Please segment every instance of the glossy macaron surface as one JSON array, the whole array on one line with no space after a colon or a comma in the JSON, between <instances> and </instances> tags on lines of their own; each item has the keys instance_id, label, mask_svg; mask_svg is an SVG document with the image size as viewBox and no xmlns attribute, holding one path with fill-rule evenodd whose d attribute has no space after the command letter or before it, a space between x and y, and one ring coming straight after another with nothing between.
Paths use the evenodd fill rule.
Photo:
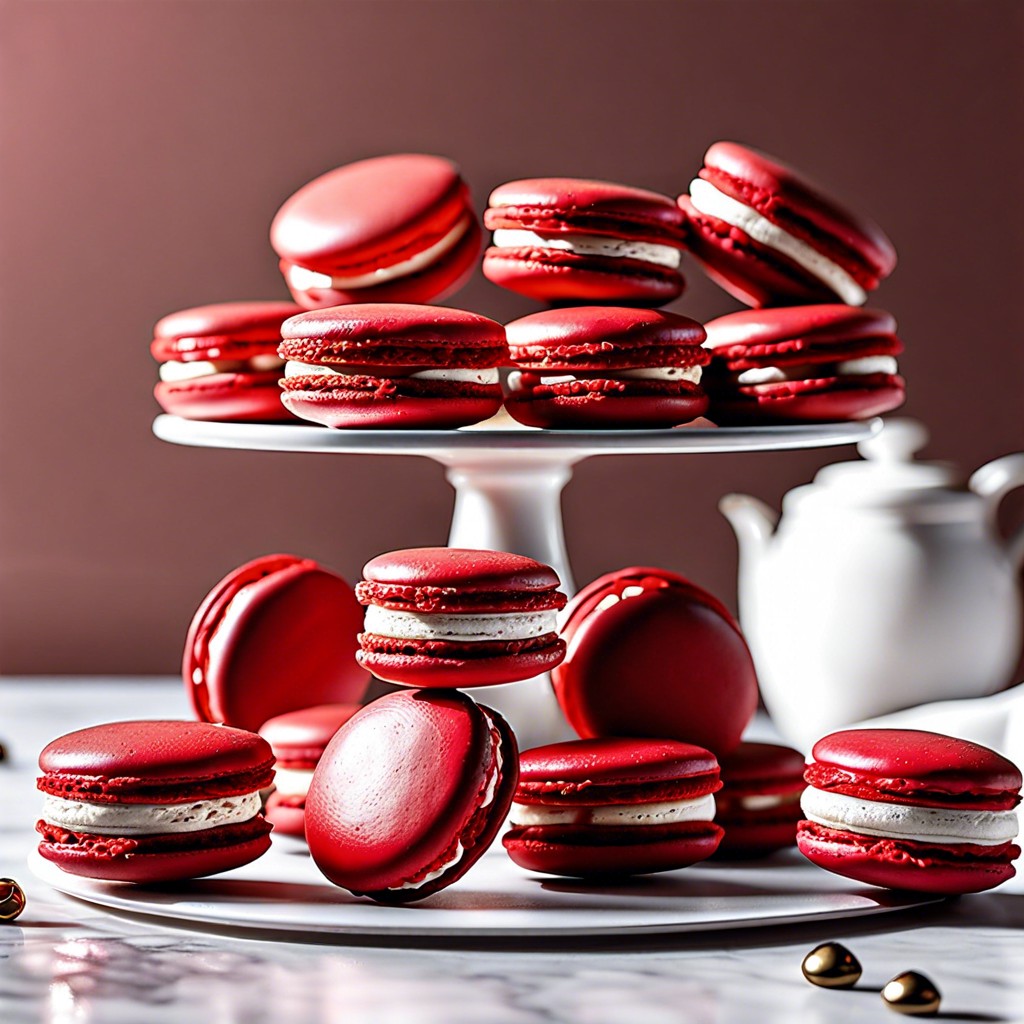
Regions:
<instances>
[{"instance_id":1,"label":"glossy macaron surface","mask_svg":"<svg viewBox=\"0 0 1024 1024\"><path fill-rule=\"evenodd\" d=\"M232 571L213 588L194 616L186 640L182 672L187 693L198 719L255 730L273 716L315 704L359 701L370 679L354 660L362 614L351 587L344 579L310 559L280 554L258 558Z\"/></svg>"},{"instance_id":2,"label":"glossy macaron surface","mask_svg":"<svg viewBox=\"0 0 1024 1024\"><path fill-rule=\"evenodd\" d=\"M280 763L315 765L338 729L361 709L362 705L352 703L319 705L293 710L270 719L260 727L259 733L270 744L276 759Z\"/></svg>"},{"instance_id":3,"label":"glossy macaron surface","mask_svg":"<svg viewBox=\"0 0 1024 1024\"><path fill-rule=\"evenodd\" d=\"M658 737L699 744L724 757L735 748L757 705L757 681L751 656L737 624L718 599L676 574L655 568L636 567L613 572L592 582L576 595L564 614L562 635L568 646L565 660L551 673L556 695L567 718L580 737Z\"/></svg>"},{"instance_id":4,"label":"glossy macaron surface","mask_svg":"<svg viewBox=\"0 0 1024 1024\"><path fill-rule=\"evenodd\" d=\"M306 834L315 863L333 883L382 902L406 902L430 895L459 878L484 852L508 811L517 778L515 738L499 716L457 692L402 691L377 699L344 725L328 746L317 769L306 801Z\"/></svg>"}]
</instances>

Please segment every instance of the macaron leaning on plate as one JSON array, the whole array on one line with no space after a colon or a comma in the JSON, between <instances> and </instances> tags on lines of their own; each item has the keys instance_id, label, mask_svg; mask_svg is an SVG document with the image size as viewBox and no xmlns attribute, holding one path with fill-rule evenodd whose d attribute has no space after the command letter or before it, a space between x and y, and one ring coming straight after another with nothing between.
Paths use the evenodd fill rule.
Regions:
<instances>
[{"instance_id":1,"label":"macaron leaning on plate","mask_svg":"<svg viewBox=\"0 0 1024 1024\"><path fill-rule=\"evenodd\" d=\"M532 559L511 553L449 548L417 548L381 554L366 564L355 596L367 607L363 632L359 636L358 662L380 679L408 686L439 687L474 687L528 679L557 665L565 654L565 644L558 634L557 613L567 601L559 589L559 579L553 569Z\"/></svg>"},{"instance_id":2,"label":"macaron leaning on plate","mask_svg":"<svg viewBox=\"0 0 1024 1024\"><path fill-rule=\"evenodd\" d=\"M743 742L729 756L720 759L722 788L716 795L716 820L726 832L715 855L720 858L744 858L764 856L778 850L795 845L797 825L801 818L800 797L805 787L803 776L805 765L803 754L793 748L765 742Z\"/></svg>"},{"instance_id":3,"label":"macaron leaning on plate","mask_svg":"<svg viewBox=\"0 0 1024 1024\"><path fill-rule=\"evenodd\" d=\"M151 353L160 364L160 380L153 392L163 411L189 419L228 421L278 421L293 419L281 402L279 385L285 361L277 354L282 323L302 309L291 303L276 301L251 301L215 304L183 310L164 317L155 325Z\"/></svg>"},{"instance_id":4,"label":"macaron leaning on plate","mask_svg":"<svg viewBox=\"0 0 1024 1024\"><path fill-rule=\"evenodd\" d=\"M704 165L678 202L688 219L687 245L712 278L740 301L756 307L838 301L855 306L864 304L868 293L895 269L897 255L891 242L876 224L843 208L815 184L788 165L760 151L731 142L717 142L706 151Z\"/></svg>"},{"instance_id":5,"label":"macaron leaning on plate","mask_svg":"<svg viewBox=\"0 0 1024 1024\"><path fill-rule=\"evenodd\" d=\"M369 685L369 675L354 659L362 614L349 583L313 560L283 553L260 557L233 570L211 590L193 617L186 639L182 668L184 684L196 717L203 721L221 723L254 731L270 718L286 712L324 703L357 703Z\"/></svg>"},{"instance_id":6,"label":"macaron leaning on plate","mask_svg":"<svg viewBox=\"0 0 1024 1024\"><path fill-rule=\"evenodd\" d=\"M147 883L199 877L238 867L257 858L270 847L270 827L260 812L259 791L273 780L273 756L267 743L254 733L202 723L179 721L131 721L101 725L73 732L51 742L40 754L38 788L45 794L42 815L36 827L42 838L38 853L64 871L92 878Z\"/></svg>"},{"instance_id":7,"label":"macaron leaning on plate","mask_svg":"<svg viewBox=\"0 0 1024 1024\"><path fill-rule=\"evenodd\" d=\"M480 251L481 234L467 186L455 164L445 158L424 154L395 154L358 161L328 172L303 186L283 204L273 220L269 237L294 300L307 309L359 302L429 302L455 292L470 275Z\"/></svg>"},{"instance_id":8,"label":"macaron leaning on plate","mask_svg":"<svg viewBox=\"0 0 1024 1024\"><path fill-rule=\"evenodd\" d=\"M588 584L574 597L564 613L561 634L567 646L565 659L552 672L552 682L563 713L580 738L646 737L694 743L724 757L736 748L757 706L757 680L751 655L737 623L725 607L711 594L677 574L657 568L633 567L609 573Z\"/></svg>"},{"instance_id":9,"label":"macaron leaning on plate","mask_svg":"<svg viewBox=\"0 0 1024 1024\"><path fill-rule=\"evenodd\" d=\"M476 423L497 413L503 400L497 367L508 362L504 326L478 314L445 307L399 304L355 304L312 311L293 317L284 324L279 352L286 362L282 402L298 417L338 428L403 429L448 429Z\"/></svg>"},{"instance_id":10,"label":"macaron leaning on plate","mask_svg":"<svg viewBox=\"0 0 1024 1024\"><path fill-rule=\"evenodd\" d=\"M347 722L330 742L315 771L306 802L306 836L314 862L333 884L382 903L406 903L426 898L460 879L487 849L501 827L510 806L517 779L517 750L513 733L501 717L458 691L398 691L375 700Z\"/></svg>"},{"instance_id":11,"label":"macaron leaning on plate","mask_svg":"<svg viewBox=\"0 0 1024 1024\"><path fill-rule=\"evenodd\" d=\"M808 786L802 797L803 817L797 835L798 849L819 867L872 885L948 895L986 891L1015 875L1013 863L1022 850L1013 841L1019 829L1015 806L1019 803L1022 774L1012 762L984 746L941 734L914 730L864 729L833 733L816 742L805 775Z\"/></svg>"},{"instance_id":12,"label":"macaron leaning on plate","mask_svg":"<svg viewBox=\"0 0 1024 1024\"><path fill-rule=\"evenodd\" d=\"M492 191L484 218L485 226L493 231L492 245L484 252L483 272L492 283L541 301L600 302L649 306L666 304L681 295L685 284L679 269L684 242L683 216L670 197L646 190L603 181L567 178L539 178L511 181Z\"/></svg>"},{"instance_id":13,"label":"macaron leaning on plate","mask_svg":"<svg viewBox=\"0 0 1024 1024\"><path fill-rule=\"evenodd\" d=\"M510 814L511 827L501 841L514 862L527 870L579 877L595 877L640 874L681 868L711 856L722 838L722 829L714 823L716 790L720 787L718 763L709 751L689 744L653 739L603 739L562 742L523 752L520 759L520 778Z\"/></svg>"},{"instance_id":14,"label":"macaron leaning on plate","mask_svg":"<svg viewBox=\"0 0 1024 1024\"><path fill-rule=\"evenodd\" d=\"M265 815L275 828L275 835L279 834L303 838L306 796L316 767L325 749L337 731L362 708L360 704L326 704L291 711L270 719L260 727L259 733L270 745L275 758L274 792L267 798Z\"/></svg>"},{"instance_id":15,"label":"macaron leaning on plate","mask_svg":"<svg viewBox=\"0 0 1024 1024\"><path fill-rule=\"evenodd\" d=\"M507 411L523 424L539 427L672 427L704 414L708 399L700 385L702 368L711 359L702 345L706 335L702 326L690 318L655 310L618 307L586 306L551 310L530 315L505 325L513 369L508 379Z\"/></svg>"},{"instance_id":16,"label":"macaron leaning on plate","mask_svg":"<svg viewBox=\"0 0 1024 1024\"><path fill-rule=\"evenodd\" d=\"M852 308L844 305L830 304L736 312L708 322L706 345L713 357L703 379L711 400L709 418L720 424L742 424L839 421L866 418L899 408L905 397L905 382L898 372L897 357L903 350L892 314L880 310Z\"/></svg>"}]
</instances>

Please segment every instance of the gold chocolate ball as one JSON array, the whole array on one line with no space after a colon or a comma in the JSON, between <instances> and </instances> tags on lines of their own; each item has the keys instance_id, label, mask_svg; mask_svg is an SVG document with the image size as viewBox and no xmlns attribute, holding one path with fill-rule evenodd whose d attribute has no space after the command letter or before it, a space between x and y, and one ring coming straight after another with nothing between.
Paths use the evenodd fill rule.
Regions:
<instances>
[{"instance_id":1,"label":"gold chocolate ball","mask_svg":"<svg viewBox=\"0 0 1024 1024\"><path fill-rule=\"evenodd\" d=\"M843 988L852 987L861 978L862 970L859 960L844 946L835 942L828 942L820 945L807 954L801 965L803 974L807 981L817 986L829 988Z\"/></svg>"},{"instance_id":2,"label":"gold chocolate ball","mask_svg":"<svg viewBox=\"0 0 1024 1024\"><path fill-rule=\"evenodd\" d=\"M915 971L907 971L896 976L887 983L882 990L882 998L888 1007L898 1012L908 1015L933 1015L938 1012L941 999L938 989L927 977Z\"/></svg>"},{"instance_id":3,"label":"gold chocolate ball","mask_svg":"<svg viewBox=\"0 0 1024 1024\"><path fill-rule=\"evenodd\" d=\"M10 878L0 878L0 923L7 923L12 922L19 917L26 905L25 895L20 885L14 880Z\"/></svg>"}]
</instances>

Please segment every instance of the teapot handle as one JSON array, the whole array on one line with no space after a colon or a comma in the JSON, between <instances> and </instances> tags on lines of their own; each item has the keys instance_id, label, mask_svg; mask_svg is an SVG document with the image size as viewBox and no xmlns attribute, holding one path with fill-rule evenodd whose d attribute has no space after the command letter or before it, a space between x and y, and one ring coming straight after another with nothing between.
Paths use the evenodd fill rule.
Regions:
<instances>
[{"instance_id":1,"label":"teapot handle","mask_svg":"<svg viewBox=\"0 0 1024 1024\"><path fill-rule=\"evenodd\" d=\"M1014 453L995 460L979 468L968 480L968 488L988 501L991 516L994 518L1000 502L1005 495L1017 487L1024 486L1024 453ZM1008 544L1008 552L1011 559L1018 569L1024 564L1024 524L1022 524L1010 538Z\"/></svg>"}]
</instances>

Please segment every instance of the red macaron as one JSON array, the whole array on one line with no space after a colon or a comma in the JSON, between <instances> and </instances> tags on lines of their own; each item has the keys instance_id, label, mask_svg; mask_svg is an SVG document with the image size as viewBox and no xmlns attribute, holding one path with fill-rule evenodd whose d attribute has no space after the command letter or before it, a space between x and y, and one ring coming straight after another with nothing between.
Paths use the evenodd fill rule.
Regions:
<instances>
[{"instance_id":1,"label":"red macaron","mask_svg":"<svg viewBox=\"0 0 1024 1024\"><path fill-rule=\"evenodd\" d=\"M487 279L500 286L541 301L660 305L679 297L685 285L679 267L684 241L683 216L671 198L658 193L608 182L567 178L513 180L492 191L484 218L485 226L494 232L492 244L485 252L483 270Z\"/></svg>"},{"instance_id":2,"label":"red macaron","mask_svg":"<svg viewBox=\"0 0 1024 1024\"><path fill-rule=\"evenodd\" d=\"M527 679L551 669L561 661L566 649L557 632L556 613L567 603L556 573L549 567L527 557L505 552L444 548L421 548L387 552L367 562L355 593L360 602L368 606L357 659L379 679L408 686L431 687L475 687Z\"/></svg>"},{"instance_id":3,"label":"red macaron","mask_svg":"<svg viewBox=\"0 0 1024 1024\"><path fill-rule=\"evenodd\" d=\"M164 317L155 325L151 353L160 364L160 381L154 388L155 399L166 412L190 419L228 421L276 421L293 419L281 402L279 383L282 377L284 362L277 354L282 323L302 309L294 304L280 301L248 301L217 304L183 310Z\"/></svg>"},{"instance_id":4,"label":"red macaron","mask_svg":"<svg viewBox=\"0 0 1024 1024\"><path fill-rule=\"evenodd\" d=\"M801 801L804 814L797 835L798 849L812 862L835 873L878 886L950 895L984 891L1014 876L1013 862L1022 852L1013 841L1018 831L1016 808L1022 783L1021 771L1010 761L984 746L949 736L916 730L866 729L833 733L816 742L804 776L808 784Z\"/></svg>"},{"instance_id":5,"label":"red macaron","mask_svg":"<svg viewBox=\"0 0 1024 1024\"><path fill-rule=\"evenodd\" d=\"M73 732L50 742L40 754L38 787L45 795L42 816L35 827L42 837L38 852L65 872L98 879L152 883L199 877L235 868L254 860L270 847L270 827L260 812L259 790L273 782L273 756L268 744L254 733L202 723L179 721L129 721L97 726Z\"/></svg>"},{"instance_id":6,"label":"red macaron","mask_svg":"<svg viewBox=\"0 0 1024 1024\"><path fill-rule=\"evenodd\" d=\"M817 185L774 157L732 142L720 142L709 147L701 170L679 202L688 219L687 245L715 281L740 300L756 307L840 301L862 306L868 293L895 269L896 253L893 245L877 225L842 208Z\"/></svg>"},{"instance_id":7,"label":"red macaron","mask_svg":"<svg viewBox=\"0 0 1024 1024\"><path fill-rule=\"evenodd\" d=\"M713 357L703 380L711 399L710 418L722 425L791 422L829 422L871 417L898 408L905 399L905 382L898 372L897 357L903 350L892 315L881 310L852 308L845 305L829 304L736 312L707 323L707 346Z\"/></svg>"},{"instance_id":8,"label":"red macaron","mask_svg":"<svg viewBox=\"0 0 1024 1024\"><path fill-rule=\"evenodd\" d=\"M481 234L468 189L455 164L441 157L422 154L397 154L363 160L332 170L303 186L283 204L272 222L270 238L290 291L297 302L307 309L358 302L429 302L455 292L471 274L480 250Z\"/></svg>"},{"instance_id":9,"label":"red macaron","mask_svg":"<svg viewBox=\"0 0 1024 1024\"><path fill-rule=\"evenodd\" d=\"M347 581L310 559L283 553L260 557L233 570L213 588L194 615L186 639L182 668L186 692L198 719L254 730L276 715L317 704L359 702L369 683L369 676L354 659L363 614Z\"/></svg>"},{"instance_id":10,"label":"red macaron","mask_svg":"<svg viewBox=\"0 0 1024 1024\"><path fill-rule=\"evenodd\" d=\"M517 781L517 750L514 735L501 716L457 691L413 691L392 692L368 705L344 725L329 744L318 765L306 800L306 835L312 857L325 876L336 885L382 903L405 903L429 897L459 879L490 846L508 812Z\"/></svg>"},{"instance_id":11,"label":"red macaron","mask_svg":"<svg viewBox=\"0 0 1024 1024\"><path fill-rule=\"evenodd\" d=\"M509 379L505 406L513 417L526 425L540 427L649 427L669 427L690 421L706 412L708 400L700 385L701 371L711 358L702 346L706 334L701 324L686 317L656 310L619 307L589 306L555 309L530 315L505 325L513 369Z\"/></svg>"},{"instance_id":12,"label":"red macaron","mask_svg":"<svg viewBox=\"0 0 1024 1024\"><path fill-rule=\"evenodd\" d=\"M283 402L298 417L338 428L415 429L445 429L468 425L490 417L500 410L502 395L497 367L508 362L504 326L477 314L452 308L399 304L358 304L311 311L289 319L282 327L281 357L286 359Z\"/></svg>"},{"instance_id":13,"label":"red macaron","mask_svg":"<svg viewBox=\"0 0 1024 1024\"><path fill-rule=\"evenodd\" d=\"M337 731L362 708L360 704L326 704L291 711L270 719L260 727L259 733L270 745L275 758L274 792L267 798L265 815L275 828L275 833L303 838L306 796L316 767L325 749Z\"/></svg>"},{"instance_id":14,"label":"red macaron","mask_svg":"<svg viewBox=\"0 0 1024 1024\"><path fill-rule=\"evenodd\" d=\"M715 856L729 858L759 857L795 845L797 825L801 818L800 796L805 787L803 776L805 765L804 756L795 749L777 744L760 742L744 742L728 756L720 759L722 788L716 795L716 821L726 832Z\"/></svg>"},{"instance_id":15,"label":"red macaron","mask_svg":"<svg viewBox=\"0 0 1024 1024\"><path fill-rule=\"evenodd\" d=\"M722 838L722 829L714 823L715 793L720 787L718 765L714 755L698 746L665 740L644 739L605 739L562 742L523 752L520 759L520 777L510 815L511 828L501 839L513 862L528 870L567 876L590 877L643 874L681 868L711 856Z\"/></svg>"},{"instance_id":16,"label":"red macaron","mask_svg":"<svg viewBox=\"0 0 1024 1024\"><path fill-rule=\"evenodd\" d=\"M567 645L565 660L551 672L555 692L565 716L580 737L666 737L706 747L722 758L735 749L757 706L757 680L750 652L735 620L718 599L677 574L656 568L632 567L604 575L580 590L565 611L561 633Z\"/></svg>"}]
</instances>

